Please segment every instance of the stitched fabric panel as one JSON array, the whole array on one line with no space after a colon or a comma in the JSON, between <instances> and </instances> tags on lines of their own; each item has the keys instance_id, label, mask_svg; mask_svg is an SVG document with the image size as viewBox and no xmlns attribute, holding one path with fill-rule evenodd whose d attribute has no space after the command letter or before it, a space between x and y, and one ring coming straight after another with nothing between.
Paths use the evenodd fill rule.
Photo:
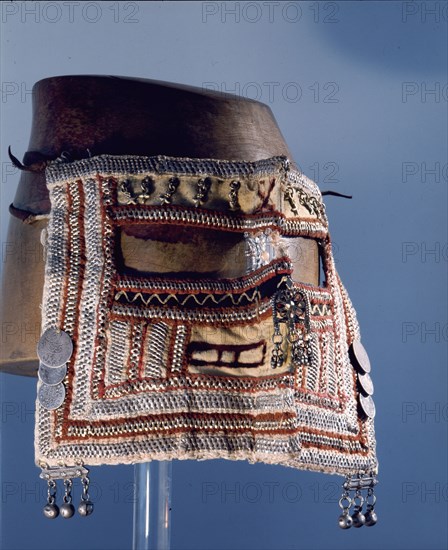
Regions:
<instances>
[{"instance_id":1,"label":"stitched fabric panel","mask_svg":"<svg viewBox=\"0 0 448 550\"><path fill-rule=\"evenodd\" d=\"M53 162L46 170L52 208L48 228L48 247L43 304L43 330L53 327L65 330L75 345L64 383L67 395L62 406L51 412L37 403L35 444L36 464L112 464L141 462L153 459L242 459L341 474L376 470L374 422L359 415L356 375L349 356L349 346L360 337L356 314L335 269L324 206L317 186L281 156L252 163L160 157L102 156L70 163ZM240 233L247 245L248 271L240 277L229 279L194 272L194 257L189 273L175 273L175 258L170 258L170 275L123 268L120 252L121 230L125 225L206 228L218 238L224 232ZM294 281L294 288L306 305L306 317L295 320L295 332L308 337L308 358L294 362L283 332L284 362L275 370L270 361L275 349L273 297L292 272L291 262L283 247L282 238L296 236L316 239L321 247L326 279L323 287Z\"/></svg>"}]
</instances>

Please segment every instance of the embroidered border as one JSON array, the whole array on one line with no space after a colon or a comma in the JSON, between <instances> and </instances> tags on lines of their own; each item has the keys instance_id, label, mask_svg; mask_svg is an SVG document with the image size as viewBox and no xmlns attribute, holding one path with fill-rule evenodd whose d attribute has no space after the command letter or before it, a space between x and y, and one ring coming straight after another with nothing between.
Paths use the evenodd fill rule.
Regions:
<instances>
[{"instance_id":1,"label":"embroidered border","mask_svg":"<svg viewBox=\"0 0 448 550\"><path fill-rule=\"evenodd\" d=\"M359 333L356 315L334 267L323 209L310 207L309 218L292 215L283 197L284 186L294 183L319 202L321 193L290 167L284 156L253 163L182 159L104 156L68 164L55 163L46 171L52 204L44 297L43 326L62 326L75 341L75 351L68 366L66 403L54 413L37 406L36 462L43 460L49 464L80 459L90 464L135 462L156 458L226 458L268 462L335 473L370 470L376 466L373 421L360 421L357 413L353 371L348 358L347 346ZM287 259L279 259L234 282L208 281L195 282L124 277L117 273L114 255L116 232L122 223L175 222L224 230L255 231L269 226L283 234L307 236L324 240L327 262L327 284L325 288L300 285L310 298L314 359L308 370L285 368L282 372L254 375L219 376L189 371L189 342L195 342L191 327L200 332L211 326L245 340L236 330L249 325L265 331L271 314L269 298L255 300L255 287L279 273L291 271ZM152 170L157 175L196 176L230 178L250 178L251 186L258 176L281 182L279 200L269 209L273 185L265 202L266 211L245 215L207 210L211 187L194 190L199 206L130 204L118 205L117 184L122 176L148 175ZM169 293L226 297L230 290L252 298L248 304L225 308L218 300L215 308L189 308L166 303L119 303L113 299L121 292L121 296ZM203 359L207 365L227 368L218 354L218 359ZM130 350L114 346L124 336ZM219 346L202 347L205 356ZM269 353L269 337L263 350L263 357ZM151 197L149 186L141 190ZM158 364L156 356L168 357Z\"/></svg>"}]
</instances>

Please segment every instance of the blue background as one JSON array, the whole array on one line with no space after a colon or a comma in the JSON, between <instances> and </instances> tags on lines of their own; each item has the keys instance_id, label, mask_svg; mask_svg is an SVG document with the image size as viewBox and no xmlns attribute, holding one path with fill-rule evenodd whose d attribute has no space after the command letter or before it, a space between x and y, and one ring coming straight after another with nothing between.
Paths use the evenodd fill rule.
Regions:
<instances>
[{"instance_id":1,"label":"blue background","mask_svg":"<svg viewBox=\"0 0 448 550\"><path fill-rule=\"evenodd\" d=\"M371 529L340 531L337 522L341 477L270 466L226 461L176 461L173 466L172 547L177 550L200 549L441 549L447 545L447 230L447 2L225 2L71 2L2 2L2 96L1 187L2 249L6 245L7 205L12 201L19 176L11 167L6 154L8 144L19 158L27 150L31 119L31 86L39 79L55 75L94 74L133 76L211 87L252 97L270 105L296 162L324 188L354 195L352 200L326 198L337 266L358 312L364 342L373 363L380 484L377 489L379 524ZM35 380L1 374L2 419L1 424L1 541L3 549L126 549L132 545L133 468L125 466L92 468L92 492L97 508L92 518L50 522L43 519L44 489L33 460Z\"/></svg>"}]
</instances>

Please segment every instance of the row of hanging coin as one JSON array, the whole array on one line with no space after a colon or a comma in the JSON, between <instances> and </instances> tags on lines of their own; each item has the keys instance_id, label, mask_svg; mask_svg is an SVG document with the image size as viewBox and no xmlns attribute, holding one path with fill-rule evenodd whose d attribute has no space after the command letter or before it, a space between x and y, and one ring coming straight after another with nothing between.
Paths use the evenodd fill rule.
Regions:
<instances>
[{"instance_id":1,"label":"row of hanging coin","mask_svg":"<svg viewBox=\"0 0 448 550\"><path fill-rule=\"evenodd\" d=\"M122 180L119 184L119 190L126 199L126 204L130 205L145 204L151 197L152 190L154 183L152 178L147 175L140 183L140 192L135 192L130 180ZM196 193L193 199L194 207L198 207L207 201L209 192L212 182L210 177L198 178ZM172 199L178 188L180 183L179 177L170 177L168 181L168 186L166 192L159 195L159 200L161 205L172 204ZM236 210L240 209L238 194L241 185L239 181L231 181L229 193L229 206L230 210Z\"/></svg>"},{"instance_id":2,"label":"row of hanging coin","mask_svg":"<svg viewBox=\"0 0 448 550\"><path fill-rule=\"evenodd\" d=\"M343 511L339 518L338 522L341 529L348 529L352 527L359 528L363 526L374 526L378 519L375 511L376 497L374 494L374 487L378 482L375 474L361 474L354 476L347 476L346 480L343 484L343 492L338 504ZM353 492L353 496L350 496L350 492ZM361 493L365 491L365 496ZM353 506L353 512L350 511Z\"/></svg>"},{"instance_id":3,"label":"row of hanging coin","mask_svg":"<svg viewBox=\"0 0 448 550\"><path fill-rule=\"evenodd\" d=\"M68 477L63 478L64 494L62 498L62 503L59 507L56 502L57 490L57 486L56 479L50 476L47 480L47 502L43 510L44 516L49 519L54 519L59 516L68 519L74 516L75 512L75 507L72 503L72 493L73 479ZM89 482L88 473L84 473L81 478L82 489L80 502L77 508L79 515L83 517L91 515L94 509L94 505L90 499L89 492ZM83 472L88 472L84 467Z\"/></svg>"},{"instance_id":4,"label":"row of hanging coin","mask_svg":"<svg viewBox=\"0 0 448 550\"><path fill-rule=\"evenodd\" d=\"M73 345L71 337L65 332L53 327L49 327L42 335L39 340L37 348L37 353L39 360L38 378L39 376L38 395L39 402L46 410L54 410L60 407L64 401L66 392L63 382L67 372L67 363L71 358L73 351Z\"/></svg>"},{"instance_id":5,"label":"row of hanging coin","mask_svg":"<svg viewBox=\"0 0 448 550\"><path fill-rule=\"evenodd\" d=\"M372 396L374 392L374 386L370 376L371 368L369 357L365 348L359 339L355 339L352 343L349 349L349 354L350 360L356 372L358 392L358 401L361 411L362 417L373 419L375 416L376 410L374 401Z\"/></svg>"},{"instance_id":6,"label":"row of hanging coin","mask_svg":"<svg viewBox=\"0 0 448 550\"><path fill-rule=\"evenodd\" d=\"M66 391L63 382L67 372L67 363L73 354L73 343L69 334L54 327L49 327L40 337L37 348L37 354L40 361L38 373L39 378L38 399L41 406L48 410L54 410L61 406L65 398ZM81 466L43 469L40 477L47 480L47 502L43 511L46 518L53 519L60 515L65 518L71 518L75 512L71 494L73 482L73 477L81 477L82 489L81 501L78 507L79 514L83 516L90 515L93 511L93 505L89 498L88 489L89 485L88 470ZM57 489L56 480L62 478L64 485L63 504L59 508L56 503L56 493Z\"/></svg>"},{"instance_id":7,"label":"row of hanging coin","mask_svg":"<svg viewBox=\"0 0 448 550\"><path fill-rule=\"evenodd\" d=\"M277 291L272 298L272 304L274 331L272 338L273 348L271 359L271 367L275 369L283 365L287 351L287 345L291 350L291 356L293 365L297 366L302 365L310 365L312 352L310 330L310 306L309 299L305 292L295 288L291 278L289 276L286 281L286 287ZM281 323L286 325L286 342L284 342L280 327Z\"/></svg>"}]
</instances>

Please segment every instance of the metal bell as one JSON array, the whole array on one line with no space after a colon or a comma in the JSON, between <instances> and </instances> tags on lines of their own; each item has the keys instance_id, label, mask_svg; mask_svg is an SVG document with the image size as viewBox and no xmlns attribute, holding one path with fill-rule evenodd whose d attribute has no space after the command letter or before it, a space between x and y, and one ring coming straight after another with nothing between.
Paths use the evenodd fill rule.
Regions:
<instances>
[{"instance_id":1,"label":"metal bell","mask_svg":"<svg viewBox=\"0 0 448 550\"><path fill-rule=\"evenodd\" d=\"M82 500L78 507L78 512L81 516L85 517L90 515L93 513L94 509L94 504L89 500Z\"/></svg>"},{"instance_id":2,"label":"metal bell","mask_svg":"<svg viewBox=\"0 0 448 550\"><path fill-rule=\"evenodd\" d=\"M51 519L55 519L59 514L59 507L55 504L47 504L43 509L43 513L46 518Z\"/></svg>"},{"instance_id":3,"label":"metal bell","mask_svg":"<svg viewBox=\"0 0 448 550\"><path fill-rule=\"evenodd\" d=\"M351 528L353 524L353 520L351 516L347 513L345 514L341 514L339 517L338 524L339 522L339 527L342 529L347 529Z\"/></svg>"},{"instance_id":4,"label":"metal bell","mask_svg":"<svg viewBox=\"0 0 448 550\"><path fill-rule=\"evenodd\" d=\"M67 503L62 504L60 508L60 512L61 516L62 517L66 519L70 518L74 515L75 511L75 507L70 503L66 502Z\"/></svg>"},{"instance_id":5,"label":"metal bell","mask_svg":"<svg viewBox=\"0 0 448 550\"><path fill-rule=\"evenodd\" d=\"M366 519L365 515L360 511L362 510L358 510L354 512L354 513L351 517L353 521L353 527L358 528L362 527L366 523Z\"/></svg>"},{"instance_id":6,"label":"metal bell","mask_svg":"<svg viewBox=\"0 0 448 550\"><path fill-rule=\"evenodd\" d=\"M376 512L372 509L367 511L365 515L365 525L368 526L373 526L377 523L378 519Z\"/></svg>"}]
</instances>

